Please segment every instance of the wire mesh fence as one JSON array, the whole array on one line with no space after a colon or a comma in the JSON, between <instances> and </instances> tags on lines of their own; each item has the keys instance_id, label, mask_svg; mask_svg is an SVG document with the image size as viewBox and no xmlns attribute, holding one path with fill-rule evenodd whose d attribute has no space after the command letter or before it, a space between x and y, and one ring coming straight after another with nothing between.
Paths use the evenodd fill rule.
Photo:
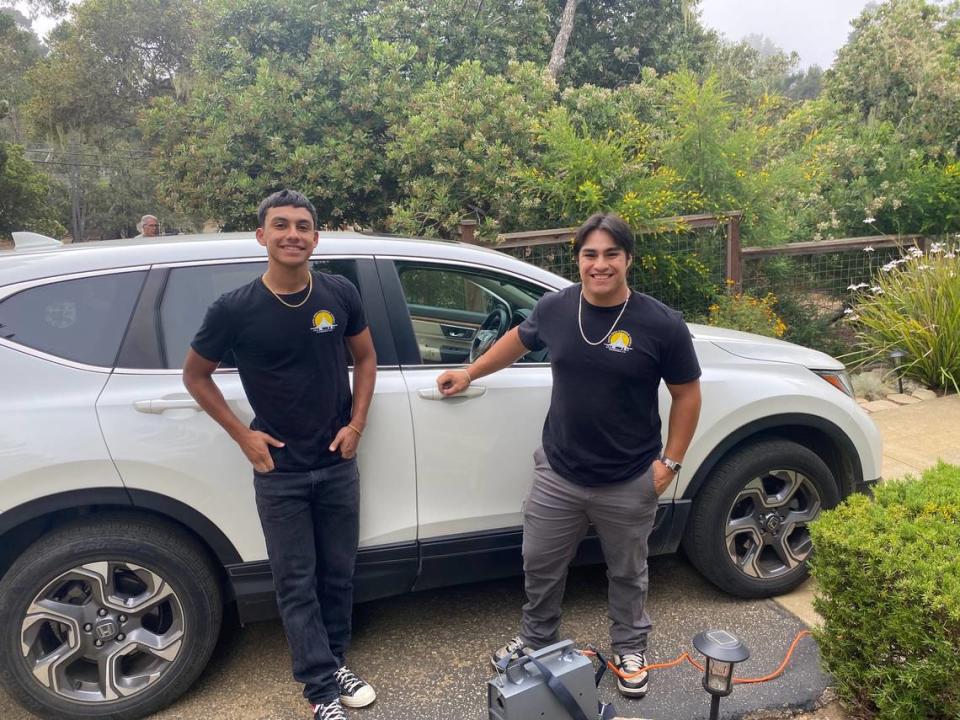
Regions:
<instances>
[{"instance_id":1,"label":"wire mesh fence","mask_svg":"<svg viewBox=\"0 0 960 720\"><path fill-rule=\"evenodd\" d=\"M799 243L773 248L745 248L742 252L742 284L744 290L755 295L812 293L833 298L841 298L849 296L851 286L872 285L880 269L892 260L899 258L907 248L916 245L924 248L927 239L917 236L892 237L879 236L872 238L852 238L812 243Z\"/></svg>"}]
</instances>

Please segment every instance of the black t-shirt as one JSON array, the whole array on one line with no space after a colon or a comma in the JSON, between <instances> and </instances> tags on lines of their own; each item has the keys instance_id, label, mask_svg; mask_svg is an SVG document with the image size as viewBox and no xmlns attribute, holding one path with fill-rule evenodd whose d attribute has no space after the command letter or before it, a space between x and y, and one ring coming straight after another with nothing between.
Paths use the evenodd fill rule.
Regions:
<instances>
[{"instance_id":1,"label":"black t-shirt","mask_svg":"<svg viewBox=\"0 0 960 720\"><path fill-rule=\"evenodd\" d=\"M309 299L298 308L286 307L267 289L260 278L220 297L211 306L190 347L211 362L219 362L230 350L234 354L241 381L255 415L250 428L264 432L285 443L283 448L269 447L277 471L303 471L331 465L341 461L340 452L332 453L328 449L336 434L351 419L352 401L348 375L348 358L344 338L360 333L367 327L359 294L352 283L342 276L313 273L313 287ZM306 290L282 298L295 305L305 298Z\"/></svg>"},{"instance_id":2,"label":"black t-shirt","mask_svg":"<svg viewBox=\"0 0 960 720\"><path fill-rule=\"evenodd\" d=\"M530 350L549 349L553 378L552 399L543 430L543 447L552 468L563 478L580 485L593 486L629 480L644 471L661 451L661 421L658 409L658 391L660 380L679 385L699 378L701 372L690 334L680 313L644 294L632 292L622 318L611 331L611 327L624 306L600 307L582 301L583 332L592 343L611 333L595 347L585 342L578 326L578 305L582 286L578 284L542 297L529 317L519 327L520 342Z\"/></svg>"}]
</instances>

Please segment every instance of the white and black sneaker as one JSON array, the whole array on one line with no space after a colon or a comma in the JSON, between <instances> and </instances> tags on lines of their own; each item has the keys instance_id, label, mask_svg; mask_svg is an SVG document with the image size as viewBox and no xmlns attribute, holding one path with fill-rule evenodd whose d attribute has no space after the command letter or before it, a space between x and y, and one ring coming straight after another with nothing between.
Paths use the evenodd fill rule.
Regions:
<instances>
[{"instance_id":1,"label":"white and black sneaker","mask_svg":"<svg viewBox=\"0 0 960 720\"><path fill-rule=\"evenodd\" d=\"M334 700L330 702L322 704L313 704L312 707L314 720L348 720L339 700Z\"/></svg>"},{"instance_id":2,"label":"white and black sneaker","mask_svg":"<svg viewBox=\"0 0 960 720\"><path fill-rule=\"evenodd\" d=\"M525 654L531 650L526 641L520 636L516 636L510 640L502 647L493 652L490 657L490 660L495 669L500 669L505 659L509 657L510 662L519 658L521 654Z\"/></svg>"},{"instance_id":3,"label":"white and black sneaker","mask_svg":"<svg viewBox=\"0 0 960 720\"><path fill-rule=\"evenodd\" d=\"M648 674L645 669L647 664L644 651L619 655L614 655L613 660L614 664L620 672L628 676L627 680L617 675L617 687L621 695L630 698L642 697L646 695L648 688Z\"/></svg>"},{"instance_id":4,"label":"white and black sneaker","mask_svg":"<svg viewBox=\"0 0 960 720\"><path fill-rule=\"evenodd\" d=\"M352 708L360 708L368 706L376 700L376 694L372 686L360 678L345 666L335 672L335 677L339 687L340 701L344 706Z\"/></svg>"}]
</instances>

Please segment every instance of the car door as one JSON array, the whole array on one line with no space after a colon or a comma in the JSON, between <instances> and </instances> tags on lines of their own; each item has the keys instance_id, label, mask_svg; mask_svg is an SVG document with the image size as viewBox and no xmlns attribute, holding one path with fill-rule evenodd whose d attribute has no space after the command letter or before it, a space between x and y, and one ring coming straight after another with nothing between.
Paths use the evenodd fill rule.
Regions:
<instances>
[{"instance_id":1,"label":"car door","mask_svg":"<svg viewBox=\"0 0 960 720\"><path fill-rule=\"evenodd\" d=\"M222 293L258 278L267 268L263 258L154 267L117 368L99 399L98 411L106 440L121 476L135 501L158 495L196 510L226 536L245 563L265 560L266 550L254 501L251 466L240 450L221 428L201 411L182 385L181 363L209 305ZM313 260L314 271L341 273L360 288L381 365L368 424L359 453L362 498L360 528L361 550L388 547L394 575L408 578L388 591L408 589L416 569L416 516L413 444L406 388L397 366L389 332L383 332L383 302L371 258L322 258ZM233 411L246 423L254 416L230 357L225 358L213 378Z\"/></svg>"},{"instance_id":2,"label":"car door","mask_svg":"<svg viewBox=\"0 0 960 720\"><path fill-rule=\"evenodd\" d=\"M384 258L378 261L387 299L393 311L403 374L408 386L416 445L418 530L422 568L417 588L505 573L497 558L515 565L519 552L522 501L530 484L533 466L532 455L540 442L542 426L549 403L551 373L545 352L529 355L511 367L477 381L461 396L443 399L436 389L436 377L447 367L461 367L469 362L470 347L486 317L502 308L507 311L511 326L521 322L548 288L504 271L463 264ZM490 565L487 572L477 563Z\"/></svg>"}]
</instances>

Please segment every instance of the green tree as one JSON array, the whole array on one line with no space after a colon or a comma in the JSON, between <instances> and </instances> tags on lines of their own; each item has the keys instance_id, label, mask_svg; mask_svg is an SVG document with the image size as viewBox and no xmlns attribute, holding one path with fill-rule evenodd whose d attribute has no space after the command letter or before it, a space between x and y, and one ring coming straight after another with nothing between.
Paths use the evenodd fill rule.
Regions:
<instances>
[{"instance_id":1,"label":"green tree","mask_svg":"<svg viewBox=\"0 0 960 720\"><path fill-rule=\"evenodd\" d=\"M114 141L116 129L128 130L135 125L136 115L150 97L174 94L174 83L193 51L195 41L194 26L199 0L85 0L71 8L70 19L59 26L52 37L49 55L32 70L27 79L31 86L43 90L35 93L26 107L37 133L52 138L72 132L79 132L85 141L104 146Z\"/></svg>"},{"instance_id":2,"label":"green tree","mask_svg":"<svg viewBox=\"0 0 960 720\"><path fill-rule=\"evenodd\" d=\"M394 205L389 226L401 232L446 237L452 236L462 217L473 216L479 221L479 236L489 239L499 231L515 229L528 203L512 174L520 164L529 164L535 154L535 125L538 117L555 102L556 86L543 67L531 64L510 64L505 75L488 75L478 62L470 62L457 67L445 81L429 83L408 99L405 118L394 129L386 152L405 196Z\"/></svg>"},{"instance_id":3,"label":"green tree","mask_svg":"<svg viewBox=\"0 0 960 720\"><path fill-rule=\"evenodd\" d=\"M869 7L855 21L850 41L838 53L836 63L828 73L827 84L830 97L859 115L862 121L891 122L909 145L921 146L927 154L955 156L960 147L960 24L957 2L941 5L921 0L888 0L880 5Z\"/></svg>"},{"instance_id":4,"label":"green tree","mask_svg":"<svg viewBox=\"0 0 960 720\"><path fill-rule=\"evenodd\" d=\"M143 127L155 154L154 168L162 197L183 212L218 219L226 230L252 226L257 205L266 194L287 185L301 189L314 201L325 225L375 224L384 217L396 184L387 172L384 155L387 127L385 115L408 94L407 70L413 51L380 41L371 41L369 47L357 48L350 40L326 41L314 38L306 57L270 52L258 58L240 44L231 45L232 59L219 76L198 72L186 102L160 97L145 117Z\"/></svg>"},{"instance_id":5,"label":"green tree","mask_svg":"<svg viewBox=\"0 0 960 720\"><path fill-rule=\"evenodd\" d=\"M712 39L711 33L701 26L696 16L697 0L604 0L599 2L582 2L578 5L576 18L559 81L566 86L590 84L612 88L639 81L643 68L650 67L663 74L683 67L702 68ZM551 14L554 27L558 29L566 0L553 0Z\"/></svg>"},{"instance_id":6,"label":"green tree","mask_svg":"<svg viewBox=\"0 0 960 720\"><path fill-rule=\"evenodd\" d=\"M6 108L6 117L0 124L0 137L6 136L16 142L26 141L26 131L21 115L20 107L31 94L32 88L26 79L27 71L41 59L44 49L38 38L29 28L29 23L27 18L12 8L0 8L0 104Z\"/></svg>"},{"instance_id":7,"label":"green tree","mask_svg":"<svg viewBox=\"0 0 960 720\"><path fill-rule=\"evenodd\" d=\"M65 229L56 220L57 211L50 205L51 183L43 173L37 171L32 163L25 158L22 146L0 142L0 238L9 239L12 231L27 230L53 235L61 235Z\"/></svg>"}]
</instances>

